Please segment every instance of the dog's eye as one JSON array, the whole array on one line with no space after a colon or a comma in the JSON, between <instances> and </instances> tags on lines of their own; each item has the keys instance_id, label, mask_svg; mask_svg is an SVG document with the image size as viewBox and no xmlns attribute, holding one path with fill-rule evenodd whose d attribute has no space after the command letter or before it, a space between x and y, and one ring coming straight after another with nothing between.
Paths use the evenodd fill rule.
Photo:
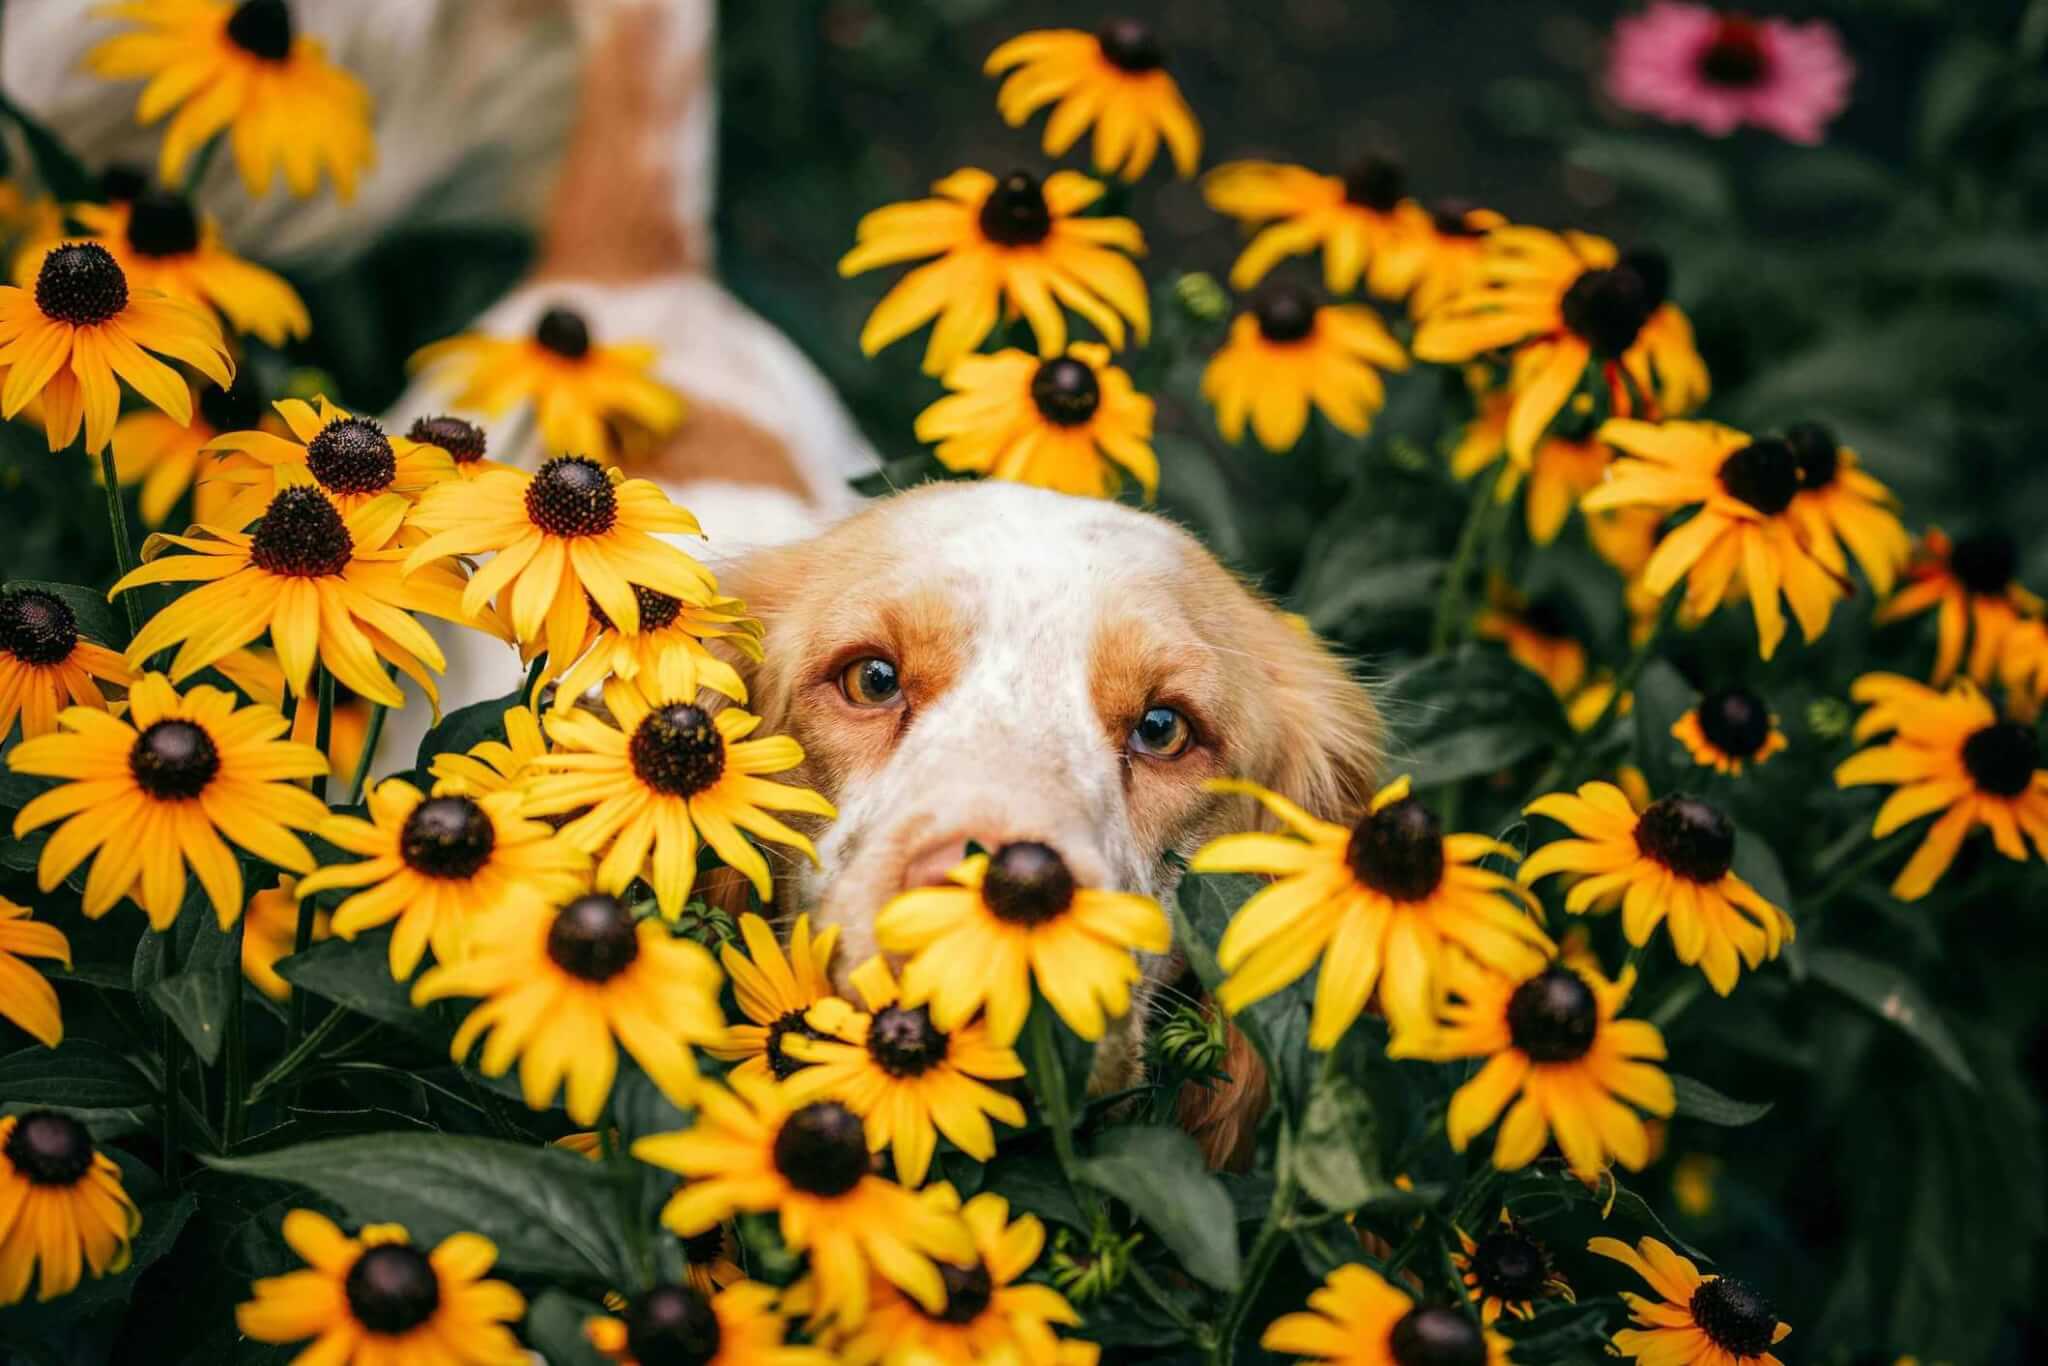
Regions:
<instances>
[{"instance_id":1,"label":"dog's eye","mask_svg":"<svg viewBox=\"0 0 2048 1366\"><path fill-rule=\"evenodd\" d=\"M858 706L877 707L893 705L901 696L901 681L896 666L888 660L878 657L865 657L852 662L841 672L839 680L841 691L848 701Z\"/></svg>"},{"instance_id":2,"label":"dog's eye","mask_svg":"<svg viewBox=\"0 0 2048 1366\"><path fill-rule=\"evenodd\" d=\"M1193 738L1192 726L1184 715L1171 707L1155 706L1146 711L1133 729L1131 736L1132 746L1141 752L1160 758L1176 758L1187 749Z\"/></svg>"}]
</instances>

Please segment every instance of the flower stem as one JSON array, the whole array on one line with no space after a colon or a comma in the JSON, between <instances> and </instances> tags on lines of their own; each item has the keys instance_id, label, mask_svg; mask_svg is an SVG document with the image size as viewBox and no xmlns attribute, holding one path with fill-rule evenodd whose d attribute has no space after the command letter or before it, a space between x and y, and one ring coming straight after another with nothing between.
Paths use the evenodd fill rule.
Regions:
<instances>
[{"instance_id":1,"label":"flower stem","mask_svg":"<svg viewBox=\"0 0 2048 1366\"><path fill-rule=\"evenodd\" d=\"M160 1041L163 1077L161 1121L162 1173L168 1190L175 1195L183 1184L179 1161L180 1138L179 1117L184 1055L183 1041L169 1013L164 1011L161 1016ZM166 981L177 973L175 927L174 927L161 933L161 978Z\"/></svg>"},{"instance_id":2,"label":"flower stem","mask_svg":"<svg viewBox=\"0 0 2048 1366\"><path fill-rule=\"evenodd\" d=\"M231 1150L243 1137L247 1080L246 1026L244 1016L245 987L238 968L227 1014L224 1043L225 1063L222 1129L222 1142L224 1150Z\"/></svg>"},{"instance_id":3,"label":"flower stem","mask_svg":"<svg viewBox=\"0 0 2048 1366\"><path fill-rule=\"evenodd\" d=\"M184 193L189 196L196 193L226 137L222 134L217 134L204 143L192 159L184 187Z\"/></svg>"},{"instance_id":4,"label":"flower stem","mask_svg":"<svg viewBox=\"0 0 2048 1366\"><path fill-rule=\"evenodd\" d=\"M348 1016L348 1012L338 1009L333 1011L317 1026L294 1046L289 1052L249 1089L248 1104L254 1104L289 1078L308 1060ZM294 1000L300 999L295 991Z\"/></svg>"},{"instance_id":5,"label":"flower stem","mask_svg":"<svg viewBox=\"0 0 2048 1366\"><path fill-rule=\"evenodd\" d=\"M361 799L376 749L380 740L389 709L382 704L375 704L370 717L361 752L353 774L340 805L344 807L352 807Z\"/></svg>"},{"instance_id":6,"label":"flower stem","mask_svg":"<svg viewBox=\"0 0 2048 1366\"><path fill-rule=\"evenodd\" d=\"M1099 1214L1099 1200L1094 1188L1080 1178L1078 1158L1072 1140L1072 1114L1068 1099L1065 1073L1054 1036L1051 1013L1042 1002L1034 1006L1027 1024L1032 1061L1033 1080L1038 1089L1038 1100L1052 1136L1059 1168L1086 1214L1093 1218Z\"/></svg>"},{"instance_id":7,"label":"flower stem","mask_svg":"<svg viewBox=\"0 0 2048 1366\"><path fill-rule=\"evenodd\" d=\"M319 701L315 738L316 747L324 758L328 753L332 737L335 685L332 675L324 668L319 668L317 685ZM303 954L311 945L316 912L311 898L302 898L298 901L293 954ZM287 1044L297 1045L306 1032L307 994L295 985L291 990ZM321 778L319 791L324 801L328 794L328 780Z\"/></svg>"},{"instance_id":8,"label":"flower stem","mask_svg":"<svg viewBox=\"0 0 2048 1366\"><path fill-rule=\"evenodd\" d=\"M99 453L108 515L117 566L117 578L124 577L135 569L138 563L132 544L112 450L110 445ZM141 611L136 589L121 594L131 638L140 632L142 626Z\"/></svg>"},{"instance_id":9,"label":"flower stem","mask_svg":"<svg viewBox=\"0 0 2048 1366\"><path fill-rule=\"evenodd\" d=\"M1458 633L1458 622L1463 613L1466 581L1483 538L1480 531L1488 521L1502 467L1498 463L1475 483L1467 515L1438 596L1430 648L1432 654L1447 650Z\"/></svg>"},{"instance_id":10,"label":"flower stem","mask_svg":"<svg viewBox=\"0 0 2048 1366\"><path fill-rule=\"evenodd\" d=\"M1272 1201L1246 1261L1240 1284L1226 1311L1211 1357L1216 1366L1230 1366L1249 1311L1292 1231L1296 1188L1293 1154L1294 1140L1293 1116L1283 1110L1280 1116L1277 1171ZM1316 1083L1310 1089L1310 1095L1335 1075L1340 1048L1334 1046L1323 1054ZM1304 1108L1309 1102L1308 1094L1299 1098Z\"/></svg>"},{"instance_id":11,"label":"flower stem","mask_svg":"<svg viewBox=\"0 0 2048 1366\"><path fill-rule=\"evenodd\" d=\"M318 669L318 707L315 738L315 745L324 760L329 754L332 740L335 703L335 683L332 675L324 667ZM325 801L330 795L329 778L322 776L320 794ZM302 922L310 936L310 922L302 914ZM301 943L297 951L303 951L305 944Z\"/></svg>"}]
</instances>

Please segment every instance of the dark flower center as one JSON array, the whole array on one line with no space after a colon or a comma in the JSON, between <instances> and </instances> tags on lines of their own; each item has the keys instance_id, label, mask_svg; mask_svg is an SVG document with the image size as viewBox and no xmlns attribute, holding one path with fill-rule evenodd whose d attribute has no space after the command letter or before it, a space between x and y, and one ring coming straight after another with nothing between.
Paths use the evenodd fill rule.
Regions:
<instances>
[{"instance_id":1,"label":"dark flower center","mask_svg":"<svg viewBox=\"0 0 2048 1366\"><path fill-rule=\"evenodd\" d=\"M1568 1063L1583 1057L1593 1045L1598 1029L1598 1004L1590 987L1579 974L1561 965L1555 965L1520 984L1508 1000L1507 1021L1513 1044L1536 1063Z\"/></svg>"},{"instance_id":2,"label":"dark flower center","mask_svg":"<svg viewBox=\"0 0 2048 1366\"><path fill-rule=\"evenodd\" d=\"M1738 687L1707 694L1698 705L1699 724L1707 739L1721 752L1734 758L1748 758L1762 748L1771 733L1771 718L1763 700Z\"/></svg>"},{"instance_id":3,"label":"dark flower center","mask_svg":"<svg viewBox=\"0 0 2048 1366\"><path fill-rule=\"evenodd\" d=\"M1806 490L1821 490L1834 482L1839 468L1839 445L1833 430L1818 422L1807 421L1792 424L1786 429L1783 439L1792 451L1798 470L1799 487Z\"/></svg>"},{"instance_id":4,"label":"dark flower center","mask_svg":"<svg viewBox=\"0 0 2048 1366\"><path fill-rule=\"evenodd\" d=\"M681 600L638 585L632 585L640 617L640 628L643 632L658 631L672 624L680 614L682 606ZM592 616L603 630L616 630L616 625L595 599L586 594Z\"/></svg>"},{"instance_id":5,"label":"dark flower center","mask_svg":"<svg viewBox=\"0 0 2048 1366\"><path fill-rule=\"evenodd\" d=\"M1061 357L1041 364L1030 386L1031 395L1039 411L1047 421L1059 426L1079 426L1089 421L1099 407L1101 395L1094 371L1082 361Z\"/></svg>"},{"instance_id":6,"label":"dark flower center","mask_svg":"<svg viewBox=\"0 0 2048 1366\"><path fill-rule=\"evenodd\" d=\"M834 1198L850 1193L869 1171L869 1155L861 1119L844 1105L829 1101L810 1104L795 1111L784 1122L773 1144L773 1158L778 1171L797 1189L819 1197Z\"/></svg>"},{"instance_id":7,"label":"dark flower center","mask_svg":"<svg viewBox=\"0 0 2048 1366\"><path fill-rule=\"evenodd\" d=\"M726 757L723 739L707 712L691 704L677 703L651 711L637 727L629 745L629 755L636 774L652 788L669 795L689 798L716 783L725 769Z\"/></svg>"},{"instance_id":8,"label":"dark flower center","mask_svg":"<svg viewBox=\"0 0 2048 1366\"><path fill-rule=\"evenodd\" d=\"M433 1317L442 1299L437 1275L427 1257L407 1244L385 1243L370 1247L358 1256L345 1279L345 1291L352 1316L371 1333L393 1336L407 1334Z\"/></svg>"},{"instance_id":9,"label":"dark flower center","mask_svg":"<svg viewBox=\"0 0 2048 1366\"><path fill-rule=\"evenodd\" d=\"M339 511L318 488L298 484L278 491L251 536L251 561L271 574L295 577L315 577L342 573L353 555L353 539Z\"/></svg>"},{"instance_id":10,"label":"dark flower center","mask_svg":"<svg viewBox=\"0 0 2048 1366\"><path fill-rule=\"evenodd\" d=\"M1282 282L1275 282L1262 289L1254 302L1253 309L1262 337L1268 342L1285 344L1301 341L1313 331L1319 304L1317 296L1307 288Z\"/></svg>"},{"instance_id":11,"label":"dark flower center","mask_svg":"<svg viewBox=\"0 0 2048 1366\"><path fill-rule=\"evenodd\" d=\"M1159 69L1163 64L1163 52L1152 30L1141 22L1128 18L1114 18L1100 26L1097 35L1104 58L1119 69L1133 73L1141 73Z\"/></svg>"},{"instance_id":12,"label":"dark flower center","mask_svg":"<svg viewBox=\"0 0 2048 1366\"><path fill-rule=\"evenodd\" d=\"M1353 164L1343 175L1346 201L1379 213L1390 213L1406 195L1407 177L1404 165L1396 159L1378 155L1367 155Z\"/></svg>"},{"instance_id":13,"label":"dark flower center","mask_svg":"<svg viewBox=\"0 0 2048 1366\"><path fill-rule=\"evenodd\" d=\"M324 488L340 494L375 494L388 488L396 477L395 453L380 424L371 419L352 417L332 420L307 443L307 467Z\"/></svg>"},{"instance_id":14,"label":"dark flower center","mask_svg":"<svg viewBox=\"0 0 2048 1366\"><path fill-rule=\"evenodd\" d=\"M1558 640L1571 638L1573 634L1569 613L1564 603L1558 597L1546 596L1528 604L1519 614L1523 624L1532 631L1549 639Z\"/></svg>"},{"instance_id":15,"label":"dark flower center","mask_svg":"<svg viewBox=\"0 0 2048 1366\"><path fill-rule=\"evenodd\" d=\"M545 311L536 325L535 340L542 347L564 358L574 360L583 358L590 350L591 340L587 323L580 314L568 308L557 306Z\"/></svg>"},{"instance_id":16,"label":"dark flower center","mask_svg":"<svg viewBox=\"0 0 2048 1366\"><path fill-rule=\"evenodd\" d=\"M1568 288L1559 307L1566 327L1589 344L1598 356L1608 359L1619 357L1633 346L1643 326L1665 299L1669 281L1668 265L1660 254L1646 250L1624 254L1614 267L1585 270Z\"/></svg>"},{"instance_id":17,"label":"dark flower center","mask_svg":"<svg viewBox=\"0 0 2048 1366\"><path fill-rule=\"evenodd\" d=\"M168 719L157 721L141 732L131 748L129 759L131 772L140 787L155 799L167 801L196 798L217 775L221 766L219 752L207 731L188 721Z\"/></svg>"},{"instance_id":18,"label":"dark flower center","mask_svg":"<svg viewBox=\"0 0 2048 1366\"><path fill-rule=\"evenodd\" d=\"M781 1045L783 1040L790 1032L814 1039L822 1037L808 1025L803 1009L788 1011L768 1026L765 1043L765 1053L771 1070L778 1079L786 1079L809 1064L790 1056Z\"/></svg>"},{"instance_id":19,"label":"dark flower center","mask_svg":"<svg viewBox=\"0 0 2048 1366\"><path fill-rule=\"evenodd\" d=\"M1951 571L1968 592L1984 596L1999 596L2005 593L2017 572L2018 562L2017 546L2012 538L2000 532L1985 532L1957 539L1952 548L1950 558Z\"/></svg>"},{"instance_id":20,"label":"dark flower center","mask_svg":"<svg viewBox=\"0 0 2048 1366\"><path fill-rule=\"evenodd\" d=\"M132 205L127 232L129 246L140 255L151 257L179 256L193 252L199 244L199 222L193 207L183 196L168 190L152 189L136 197Z\"/></svg>"},{"instance_id":21,"label":"dark flower center","mask_svg":"<svg viewBox=\"0 0 2048 1366\"><path fill-rule=\"evenodd\" d=\"M716 1225L702 1232L681 1239L685 1261L692 1266L708 1266L726 1257L725 1230L724 1225Z\"/></svg>"},{"instance_id":22,"label":"dark flower center","mask_svg":"<svg viewBox=\"0 0 2048 1366\"><path fill-rule=\"evenodd\" d=\"M993 1285L986 1267L978 1258L972 1267L963 1268L944 1262L937 1263L945 1289L946 1298L944 1308L936 1315L927 1314L919 1306L919 1312L938 1321L956 1325L971 1324L988 1309L993 1297Z\"/></svg>"},{"instance_id":23,"label":"dark flower center","mask_svg":"<svg viewBox=\"0 0 2048 1366\"><path fill-rule=\"evenodd\" d=\"M1983 792L2002 797L2017 797L2031 785L2040 759L2038 738L2033 728L2009 721L1986 726L1969 736L1962 748L1963 762L1976 786Z\"/></svg>"},{"instance_id":24,"label":"dark flower center","mask_svg":"<svg viewBox=\"0 0 2048 1366\"><path fill-rule=\"evenodd\" d=\"M1063 914L1071 905L1077 886L1071 873L1056 850L1042 843L1021 842L1003 845L989 861L981 891L983 902L999 919L1026 926L1038 925Z\"/></svg>"},{"instance_id":25,"label":"dark flower center","mask_svg":"<svg viewBox=\"0 0 2048 1366\"><path fill-rule=\"evenodd\" d=\"M906 1078L919 1076L945 1060L948 1052L948 1036L933 1026L928 1009L923 1006L907 1009L892 1005L875 1014L868 1034L868 1048L875 1062L893 1077Z\"/></svg>"},{"instance_id":26,"label":"dark flower center","mask_svg":"<svg viewBox=\"0 0 2048 1366\"><path fill-rule=\"evenodd\" d=\"M1727 87L1746 87L1758 84L1766 72L1767 58L1763 43L1763 29L1754 21L1741 16L1727 16L1720 21L1711 40L1699 53L1698 71L1709 83Z\"/></svg>"},{"instance_id":27,"label":"dark flower center","mask_svg":"<svg viewBox=\"0 0 2048 1366\"><path fill-rule=\"evenodd\" d=\"M47 253L40 268L34 290L38 308L47 318L79 326L102 324L120 313L127 306L129 295L125 275L106 246L91 242L75 242L58 246Z\"/></svg>"},{"instance_id":28,"label":"dark flower center","mask_svg":"<svg viewBox=\"0 0 2048 1366\"><path fill-rule=\"evenodd\" d=\"M417 419L407 433L408 438L416 442L433 445L444 451L458 464L471 463L484 457L487 447L487 438L483 428L458 417L442 415Z\"/></svg>"},{"instance_id":29,"label":"dark flower center","mask_svg":"<svg viewBox=\"0 0 2048 1366\"><path fill-rule=\"evenodd\" d=\"M1726 493L1768 516L1783 513L1800 487L1800 470L1792 449L1786 441L1769 437L1756 440L1726 457L1719 470L1719 481Z\"/></svg>"},{"instance_id":30,"label":"dark flower center","mask_svg":"<svg viewBox=\"0 0 2048 1366\"><path fill-rule=\"evenodd\" d=\"M1388 1342L1391 1354L1398 1366L1485 1366L1488 1352L1481 1330L1462 1314L1448 1308L1424 1306L1412 1310L1395 1325Z\"/></svg>"},{"instance_id":31,"label":"dark flower center","mask_svg":"<svg viewBox=\"0 0 2048 1366\"><path fill-rule=\"evenodd\" d=\"M149 174L137 164L126 162L116 162L108 165L99 176L99 188L103 201L110 203L127 203L136 199L150 188Z\"/></svg>"},{"instance_id":32,"label":"dark flower center","mask_svg":"<svg viewBox=\"0 0 2048 1366\"><path fill-rule=\"evenodd\" d=\"M1485 235L1486 229L1471 223L1470 216L1476 207L1469 202L1459 199L1445 199L1434 202L1429 211L1434 229L1439 235L1463 238L1478 238Z\"/></svg>"},{"instance_id":33,"label":"dark flower center","mask_svg":"<svg viewBox=\"0 0 2048 1366\"><path fill-rule=\"evenodd\" d=\"M1772 1345L1776 1324L1774 1312L1760 1294L1744 1283L1724 1276L1702 1281L1690 1300L1690 1310L1696 1324L1717 1347L1737 1357L1761 1356Z\"/></svg>"},{"instance_id":34,"label":"dark flower center","mask_svg":"<svg viewBox=\"0 0 2048 1366\"><path fill-rule=\"evenodd\" d=\"M1688 795L1675 794L1652 803L1640 816L1634 835L1640 851L1686 879L1703 884L1717 883L1730 869L1736 836L1733 825L1719 809Z\"/></svg>"},{"instance_id":35,"label":"dark flower center","mask_svg":"<svg viewBox=\"0 0 2048 1366\"><path fill-rule=\"evenodd\" d=\"M546 946L549 956L562 970L591 983L604 983L625 970L638 958L639 940L631 913L618 899L606 894L593 894L579 898L560 909L550 929Z\"/></svg>"},{"instance_id":36,"label":"dark flower center","mask_svg":"<svg viewBox=\"0 0 2048 1366\"><path fill-rule=\"evenodd\" d=\"M1367 814L1354 829L1348 845L1347 860L1359 882L1396 901L1420 901L1431 895L1441 883L1445 864L1441 826L1431 811L1414 797L1405 797Z\"/></svg>"},{"instance_id":37,"label":"dark flower center","mask_svg":"<svg viewBox=\"0 0 2048 1366\"><path fill-rule=\"evenodd\" d=\"M1510 1302L1524 1302L1543 1297L1549 1270L1543 1249L1528 1238L1506 1229L1497 1229L1478 1242L1471 1260L1471 1267L1481 1290L1486 1294Z\"/></svg>"},{"instance_id":38,"label":"dark flower center","mask_svg":"<svg viewBox=\"0 0 2048 1366\"><path fill-rule=\"evenodd\" d=\"M32 1111L19 1116L5 1146L4 1155L9 1165L34 1185L70 1187L82 1180L90 1169L96 1151L87 1129L74 1118L52 1111Z\"/></svg>"},{"instance_id":39,"label":"dark flower center","mask_svg":"<svg viewBox=\"0 0 2048 1366\"><path fill-rule=\"evenodd\" d=\"M451 880L468 880L489 861L495 845L495 829L487 813L474 801L466 796L434 797L418 804L406 820L400 836L400 851L406 864L426 876Z\"/></svg>"},{"instance_id":40,"label":"dark flower center","mask_svg":"<svg viewBox=\"0 0 2048 1366\"><path fill-rule=\"evenodd\" d=\"M716 1316L707 1300L687 1287L670 1285L651 1290L632 1303L626 1316L628 1353L641 1366L704 1366L718 1355L722 1333Z\"/></svg>"},{"instance_id":41,"label":"dark flower center","mask_svg":"<svg viewBox=\"0 0 2048 1366\"><path fill-rule=\"evenodd\" d=\"M1052 218L1039 181L1027 171L1015 170L1004 177L991 192L979 212L979 227L984 237L996 244L1009 247L1027 246L1042 242L1051 232Z\"/></svg>"},{"instance_id":42,"label":"dark flower center","mask_svg":"<svg viewBox=\"0 0 2048 1366\"><path fill-rule=\"evenodd\" d=\"M209 384L200 394L198 400L199 411L205 422L217 432L241 431L256 428L267 408L251 379L251 366L238 367L232 386L224 389Z\"/></svg>"},{"instance_id":43,"label":"dark flower center","mask_svg":"<svg viewBox=\"0 0 2048 1366\"><path fill-rule=\"evenodd\" d=\"M564 455L549 460L536 473L525 494L526 509L532 523L546 533L562 537L593 536L610 531L617 518L617 495L603 468L588 457Z\"/></svg>"},{"instance_id":44,"label":"dark flower center","mask_svg":"<svg viewBox=\"0 0 2048 1366\"><path fill-rule=\"evenodd\" d=\"M23 589L0 593L0 650L31 666L56 665L69 657L79 640L75 615L66 603L53 595L35 589Z\"/></svg>"}]
</instances>

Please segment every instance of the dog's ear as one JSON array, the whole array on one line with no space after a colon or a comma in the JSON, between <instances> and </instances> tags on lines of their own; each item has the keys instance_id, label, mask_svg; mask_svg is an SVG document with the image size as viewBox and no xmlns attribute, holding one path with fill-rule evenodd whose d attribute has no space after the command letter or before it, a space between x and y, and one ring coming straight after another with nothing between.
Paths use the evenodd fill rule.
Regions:
<instances>
[{"instance_id":1,"label":"dog's ear","mask_svg":"<svg viewBox=\"0 0 2048 1366\"><path fill-rule=\"evenodd\" d=\"M1317 639L1304 621L1260 602L1255 642L1247 642L1247 651L1262 665L1272 705L1262 709L1268 728L1267 741L1248 775L1322 819L1349 824L1363 812L1376 786L1384 753L1385 728L1367 687L1329 646Z\"/></svg>"}]
</instances>

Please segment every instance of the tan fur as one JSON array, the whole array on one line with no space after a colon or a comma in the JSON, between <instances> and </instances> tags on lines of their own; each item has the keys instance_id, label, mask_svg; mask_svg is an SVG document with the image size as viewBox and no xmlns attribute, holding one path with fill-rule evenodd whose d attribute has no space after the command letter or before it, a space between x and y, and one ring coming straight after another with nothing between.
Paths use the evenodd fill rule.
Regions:
<instances>
[{"instance_id":1,"label":"tan fur","mask_svg":"<svg viewBox=\"0 0 2048 1366\"><path fill-rule=\"evenodd\" d=\"M781 438L734 409L693 396L681 428L654 451L632 462L631 473L673 486L702 481L728 480L784 490L801 496L808 492L808 484Z\"/></svg>"}]
</instances>

